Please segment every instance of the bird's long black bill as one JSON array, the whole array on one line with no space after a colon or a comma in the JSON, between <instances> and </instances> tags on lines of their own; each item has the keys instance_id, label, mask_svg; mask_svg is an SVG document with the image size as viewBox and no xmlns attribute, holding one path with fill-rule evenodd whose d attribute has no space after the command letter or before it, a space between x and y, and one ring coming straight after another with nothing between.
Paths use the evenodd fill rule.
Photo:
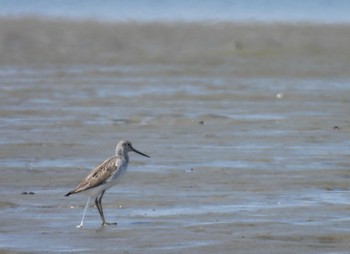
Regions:
<instances>
[{"instance_id":1,"label":"bird's long black bill","mask_svg":"<svg viewBox=\"0 0 350 254\"><path fill-rule=\"evenodd\" d=\"M147 155L133 148L132 148L134 152L146 157L150 158L151 157Z\"/></svg>"}]
</instances>

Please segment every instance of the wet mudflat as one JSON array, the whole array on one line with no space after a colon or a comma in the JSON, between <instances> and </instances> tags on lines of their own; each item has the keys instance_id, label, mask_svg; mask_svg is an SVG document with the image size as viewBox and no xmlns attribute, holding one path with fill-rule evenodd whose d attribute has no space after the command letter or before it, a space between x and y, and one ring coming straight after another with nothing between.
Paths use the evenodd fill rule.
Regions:
<instances>
[{"instance_id":1,"label":"wet mudflat","mask_svg":"<svg viewBox=\"0 0 350 254\"><path fill-rule=\"evenodd\" d=\"M349 160L350 134L349 110L350 78L346 75L324 75L324 66L313 65L312 75L279 71L283 66L267 71L259 72L254 66L246 73L227 66L188 65L176 64L163 65L151 64L125 66L97 65L91 66L82 65L51 67L7 67L1 69L1 84L0 107L1 114L0 179L1 200L0 245L2 253L231 253L347 253L350 246L350 226L349 193L350 181ZM79 224L87 196L64 197L93 167L112 154L118 141L125 138L131 140L135 148L151 156L150 160L132 153L128 171L119 184L106 193L103 200L106 219L118 222L117 226L101 227L99 215L92 202L87 214L84 228L75 228Z\"/></svg>"}]
</instances>

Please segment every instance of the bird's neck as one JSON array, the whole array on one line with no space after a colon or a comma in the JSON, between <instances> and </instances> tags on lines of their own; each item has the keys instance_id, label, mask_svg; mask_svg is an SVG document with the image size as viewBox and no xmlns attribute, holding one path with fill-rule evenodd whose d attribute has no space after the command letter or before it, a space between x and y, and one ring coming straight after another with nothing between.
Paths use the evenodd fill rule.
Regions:
<instances>
[{"instance_id":1,"label":"bird's neck","mask_svg":"<svg viewBox=\"0 0 350 254\"><path fill-rule=\"evenodd\" d=\"M129 157L127 153L126 153L121 150L117 151L116 150L116 155L119 156L123 157L123 159L124 157L126 161L129 161Z\"/></svg>"},{"instance_id":2,"label":"bird's neck","mask_svg":"<svg viewBox=\"0 0 350 254\"><path fill-rule=\"evenodd\" d=\"M123 155L125 156L124 157L127 163L129 161L129 157L127 153Z\"/></svg>"}]
</instances>

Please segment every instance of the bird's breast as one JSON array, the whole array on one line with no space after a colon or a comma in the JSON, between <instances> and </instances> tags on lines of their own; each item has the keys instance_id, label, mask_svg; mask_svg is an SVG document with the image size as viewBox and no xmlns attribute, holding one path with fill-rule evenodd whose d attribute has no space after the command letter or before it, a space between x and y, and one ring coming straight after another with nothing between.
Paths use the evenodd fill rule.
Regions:
<instances>
[{"instance_id":1,"label":"bird's breast","mask_svg":"<svg viewBox=\"0 0 350 254\"><path fill-rule=\"evenodd\" d=\"M113 174L112 175L112 180L115 181L117 180L124 175L127 169L128 164L127 162L123 162L119 164L117 162L115 166L116 168Z\"/></svg>"}]
</instances>

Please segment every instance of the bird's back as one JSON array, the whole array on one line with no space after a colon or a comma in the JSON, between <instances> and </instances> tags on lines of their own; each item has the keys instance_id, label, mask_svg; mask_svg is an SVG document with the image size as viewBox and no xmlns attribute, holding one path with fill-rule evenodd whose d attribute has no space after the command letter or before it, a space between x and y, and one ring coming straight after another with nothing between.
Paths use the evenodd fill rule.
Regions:
<instances>
[{"instance_id":1,"label":"bird's back","mask_svg":"<svg viewBox=\"0 0 350 254\"><path fill-rule=\"evenodd\" d=\"M99 165L83 180L81 182L74 190L66 194L67 196L88 190L92 188L95 188L106 183L108 183L114 180L124 173L126 169L127 164L127 160L117 155L115 155L110 157L103 162Z\"/></svg>"}]
</instances>

